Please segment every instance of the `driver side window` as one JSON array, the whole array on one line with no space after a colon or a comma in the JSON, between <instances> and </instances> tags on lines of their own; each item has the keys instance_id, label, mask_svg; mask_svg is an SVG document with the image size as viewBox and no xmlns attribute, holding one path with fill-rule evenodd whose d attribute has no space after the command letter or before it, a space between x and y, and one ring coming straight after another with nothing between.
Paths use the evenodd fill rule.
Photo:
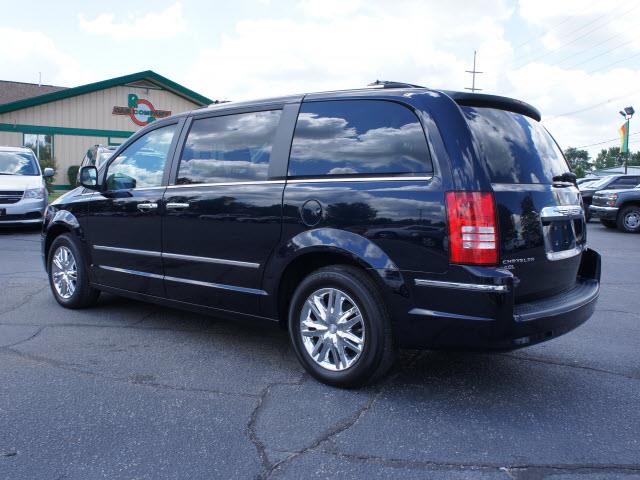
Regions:
<instances>
[{"instance_id":1,"label":"driver side window","mask_svg":"<svg viewBox=\"0 0 640 480\"><path fill-rule=\"evenodd\" d=\"M141 137L129 146L109 165L106 180L106 186L108 190L118 190L151 187L156 187L161 185L163 175L168 153L176 128L175 124L153 130Z\"/></svg>"}]
</instances>

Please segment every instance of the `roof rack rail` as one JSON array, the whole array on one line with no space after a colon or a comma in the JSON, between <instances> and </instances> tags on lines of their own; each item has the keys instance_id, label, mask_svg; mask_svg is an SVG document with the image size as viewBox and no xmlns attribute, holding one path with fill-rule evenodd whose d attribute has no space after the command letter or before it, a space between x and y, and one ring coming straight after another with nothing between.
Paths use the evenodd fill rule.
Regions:
<instances>
[{"instance_id":1,"label":"roof rack rail","mask_svg":"<svg viewBox=\"0 0 640 480\"><path fill-rule=\"evenodd\" d=\"M426 88L419 85L411 84L403 82L392 81L382 80L377 80L374 82L367 85L371 87L392 88Z\"/></svg>"}]
</instances>

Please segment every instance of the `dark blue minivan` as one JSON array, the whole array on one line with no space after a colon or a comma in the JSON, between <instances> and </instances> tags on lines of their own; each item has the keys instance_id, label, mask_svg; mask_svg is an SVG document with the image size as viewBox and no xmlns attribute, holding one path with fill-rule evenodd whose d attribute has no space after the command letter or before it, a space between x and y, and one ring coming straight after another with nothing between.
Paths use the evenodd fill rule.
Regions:
<instances>
[{"instance_id":1,"label":"dark blue minivan","mask_svg":"<svg viewBox=\"0 0 640 480\"><path fill-rule=\"evenodd\" d=\"M600 256L587 247L584 210L576 184L560 149L540 122L540 112L522 101L489 95L441 91L395 83L383 83L377 88L313 94L217 105L157 121L132 136L100 169L90 166L81 168L81 186L53 202L46 212L42 246L53 295L64 308L80 308L95 304L101 291L231 318L247 317L278 322L289 332L296 355L312 376L327 384L350 387L374 381L388 371L398 347L510 350L551 339L580 325L592 315L599 294Z\"/></svg>"}]
</instances>

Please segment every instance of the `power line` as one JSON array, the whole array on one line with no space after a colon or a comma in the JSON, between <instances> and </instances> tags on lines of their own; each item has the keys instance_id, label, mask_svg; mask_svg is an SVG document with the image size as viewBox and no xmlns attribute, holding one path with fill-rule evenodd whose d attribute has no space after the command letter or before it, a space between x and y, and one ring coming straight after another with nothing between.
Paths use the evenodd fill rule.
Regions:
<instances>
[{"instance_id":1,"label":"power line","mask_svg":"<svg viewBox=\"0 0 640 480\"><path fill-rule=\"evenodd\" d=\"M636 39L632 39L628 41L627 41L601 53L591 57L587 59L576 64L570 65L565 68L569 69L577 67L589 62L593 60L609 53L613 51L629 44L635 41L636 41Z\"/></svg>"},{"instance_id":2,"label":"power line","mask_svg":"<svg viewBox=\"0 0 640 480\"><path fill-rule=\"evenodd\" d=\"M607 140L594 143L577 147L573 148L579 149L584 148L601 145L609 143L616 141L620 141L620 138L615 138ZM640 134L640 131L632 133L628 136L632 136Z\"/></svg>"},{"instance_id":3,"label":"power line","mask_svg":"<svg viewBox=\"0 0 640 480\"><path fill-rule=\"evenodd\" d=\"M532 37L524 42L514 47L514 51L530 43L535 40L537 40L554 31L562 25L566 23L566 22L575 18L575 15L569 15L558 23L546 31L541 35ZM595 0L587 5L583 10L587 10L594 5L601 2L599 0ZM589 25L589 24L581 26L577 30L584 27Z\"/></svg>"},{"instance_id":4,"label":"power line","mask_svg":"<svg viewBox=\"0 0 640 480\"><path fill-rule=\"evenodd\" d=\"M586 52L590 52L598 47L607 43L619 37L628 33L628 32L624 31L616 34L603 41L590 46L577 53L572 53L551 64L552 65L557 65L557 66L566 60L574 58Z\"/></svg>"},{"instance_id":5,"label":"power line","mask_svg":"<svg viewBox=\"0 0 640 480\"><path fill-rule=\"evenodd\" d=\"M636 58L640 56L640 51L632 55L618 60L589 71L583 72L587 75L593 74L626 61ZM562 82L556 81L546 86L547 89L551 87L556 86ZM505 96L511 96L513 91L512 89L508 93L502 94Z\"/></svg>"},{"instance_id":6,"label":"power line","mask_svg":"<svg viewBox=\"0 0 640 480\"><path fill-rule=\"evenodd\" d=\"M613 19L611 19L606 22L591 29L579 36L567 42L566 42L555 48L531 59L526 59L515 68L520 68L526 64L531 63L554 53L586 37L592 33L610 24ZM603 18L609 17L612 13L597 17L595 20L584 25L581 28L588 26ZM640 6L637 4L629 9L619 14L619 16L625 15ZM574 29L571 33L575 33Z\"/></svg>"},{"instance_id":7,"label":"power line","mask_svg":"<svg viewBox=\"0 0 640 480\"><path fill-rule=\"evenodd\" d=\"M620 96L616 97L576 110L562 113L546 117L546 120L548 120L560 117L569 116L585 112L607 104L612 102L618 100L625 98L630 95L636 93L640 91L640 89L637 89Z\"/></svg>"},{"instance_id":8,"label":"power line","mask_svg":"<svg viewBox=\"0 0 640 480\"><path fill-rule=\"evenodd\" d=\"M637 53L633 55L614 62L603 66L585 73L590 74L598 72L609 67L626 61L637 57L640 56L640 52Z\"/></svg>"}]
</instances>

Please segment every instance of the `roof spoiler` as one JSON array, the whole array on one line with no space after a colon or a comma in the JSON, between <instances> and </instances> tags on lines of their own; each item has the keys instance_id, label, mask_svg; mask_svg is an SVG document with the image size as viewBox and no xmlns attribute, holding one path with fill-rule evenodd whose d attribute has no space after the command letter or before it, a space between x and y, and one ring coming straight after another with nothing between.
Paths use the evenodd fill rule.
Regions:
<instances>
[{"instance_id":1,"label":"roof spoiler","mask_svg":"<svg viewBox=\"0 0 640 480\"><path fill-rule=\"evenodd\" d=\"M447 91L441 91L454 100L458 105L465 106L495 108L525 115L537 121L541 121L541 115L540 111L528 103L512 98L494 95L465 92Z\"/></svg>"}]
</instances>

